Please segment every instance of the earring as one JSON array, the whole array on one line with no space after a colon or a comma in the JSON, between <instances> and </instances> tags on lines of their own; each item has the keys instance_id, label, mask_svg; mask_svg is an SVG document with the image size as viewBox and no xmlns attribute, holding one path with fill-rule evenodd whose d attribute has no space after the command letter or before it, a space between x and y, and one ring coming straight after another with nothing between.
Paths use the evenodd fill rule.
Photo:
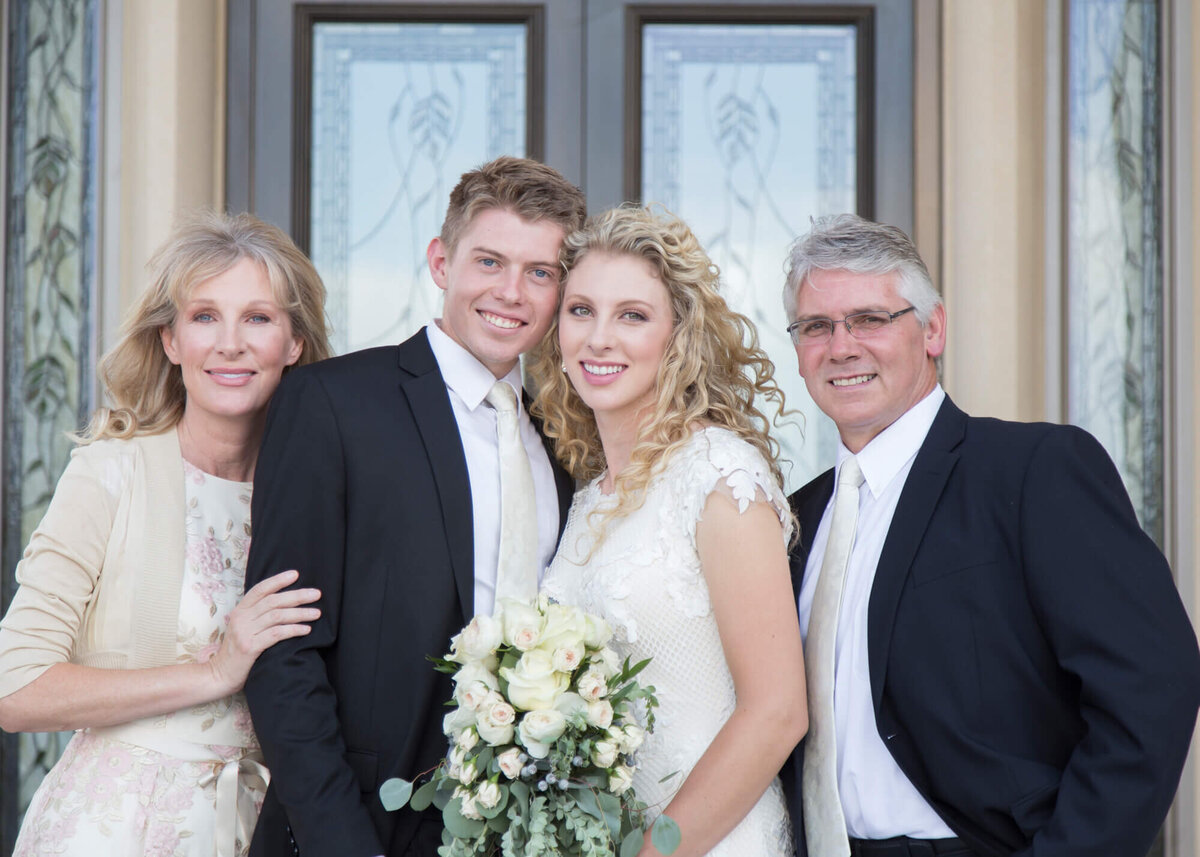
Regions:
<instances>
[{"instance_id":1,"label":"earring","mask_svg":"<svg viewBox=\"0 0 1200 857\"><path fill-rule=\"evenodd\" d=\"M566 373L567 369L566 371L565 360L561 365L561 372Z\"/></svg>"}]
</instances>

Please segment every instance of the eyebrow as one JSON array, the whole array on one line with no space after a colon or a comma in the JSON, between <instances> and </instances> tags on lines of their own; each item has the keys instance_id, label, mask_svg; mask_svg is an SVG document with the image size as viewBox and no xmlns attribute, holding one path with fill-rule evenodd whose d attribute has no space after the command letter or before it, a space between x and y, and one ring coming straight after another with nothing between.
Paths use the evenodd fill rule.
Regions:
<instances>
[{"instance_id":1,"label":"eyebrow","mask_svg":"<svg viewBox=\"0 0 1200 857\"><path fill-rule=\"evenodd\" d=\"M881 307L876 306L874 307L868 307L853 309L847 312L842 316L843 318L862 313L876 313L889 312ZM833 316L817 314L799 316L796 321L803 321L825 319L832 319Z\"/></svg>"}]
</instances>

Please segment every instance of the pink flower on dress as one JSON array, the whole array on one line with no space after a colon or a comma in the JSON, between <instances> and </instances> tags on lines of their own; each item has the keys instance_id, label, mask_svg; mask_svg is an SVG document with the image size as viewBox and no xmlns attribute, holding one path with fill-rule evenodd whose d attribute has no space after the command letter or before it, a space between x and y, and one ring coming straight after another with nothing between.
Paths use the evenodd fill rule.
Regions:
<instances>
[{"instance_id":1,"label":"pink flower on dress","mask_svg":"<svg viewBox=\"0 0 1200 857\"><path fill-rule=\"evenodd\" d=\"M113 777L120 777L129 771L133 766L133 761L129 752L113 742L101 755L98 764L98 771Z\"/></svg>"},{"instance_id":2,"label":"pink flower on dress","mask_svg":"<svg viewBox=\"0 0 1200 857\"><path fill-rule=\"evenodd\" d=\"M144 856L149 857L172 857L180 843L180 833L173 825L160 821L154 821L147 828L144 845Z\"/></svg>"},{"instance_id":3,"label":"pink flower on dress","mask_svg":"<svg viewBox=\"0 0 1200 857\"><path fill-rule=\"evenodd\" d=\"M98 770L95 775L85 786L85 793L92 802L99 804L107 804L117 792L115 779L104 775Z\"/></svg>"}]
</instances>

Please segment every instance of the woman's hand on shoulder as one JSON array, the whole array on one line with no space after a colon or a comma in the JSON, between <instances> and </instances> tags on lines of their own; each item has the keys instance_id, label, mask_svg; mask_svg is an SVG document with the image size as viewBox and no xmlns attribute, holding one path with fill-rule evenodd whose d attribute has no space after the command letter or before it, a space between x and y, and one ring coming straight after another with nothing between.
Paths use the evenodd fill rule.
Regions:
<instances>
[{"instance_id":1,"label":"woman's hand on shoulder","mask_svg":"<svg viewBox=\"0 0 1200 857\"><path fill-rule=\"evenodd\" d=\"M220 647L207 663L218 686L226 689L225 695L241 690L254 662L263 651L278 642L311 633L311 623L321 616L320 609L310 606L321 597L320 591L313 588L285 590L300 577L296 570L288 570L265 579L250 589L230 614L227 628Z\"/></svg>"}]
</instances>

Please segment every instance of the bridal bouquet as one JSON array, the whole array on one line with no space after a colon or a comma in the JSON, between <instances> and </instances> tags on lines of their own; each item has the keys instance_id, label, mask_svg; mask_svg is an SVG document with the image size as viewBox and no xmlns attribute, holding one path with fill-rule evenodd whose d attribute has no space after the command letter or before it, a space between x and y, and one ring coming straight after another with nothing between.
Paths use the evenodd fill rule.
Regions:
<instances>
[{"instance_id":1,"label":"bridal bouquet","mask_svg":"<svg viewBox=\"0 0 1200 857\"><path fill-rule=\"evenodd\" d=\"M631 790L636 752L646 735L632 714L638 700L648 729L652 729L657 702L653 687L643 687L634 679L649 661L630 665L607 646L612 631L602 619L542 598L533 606L505 599L493 616L478 616L451 641L450 654L432 659L438 669L454 676L453 709L443 718L450 749L429 780L414 792L412 782L391 778L379 790L384 807L392 811L408 804L420 812L432 805L442 811L444 827L440 856L495 855L514 857L633 857L644 845L645 807ZM671 854L679 844L679 827L661 815L651 828L651 840L662 854Z\"/></svg>"}]
</instances>

